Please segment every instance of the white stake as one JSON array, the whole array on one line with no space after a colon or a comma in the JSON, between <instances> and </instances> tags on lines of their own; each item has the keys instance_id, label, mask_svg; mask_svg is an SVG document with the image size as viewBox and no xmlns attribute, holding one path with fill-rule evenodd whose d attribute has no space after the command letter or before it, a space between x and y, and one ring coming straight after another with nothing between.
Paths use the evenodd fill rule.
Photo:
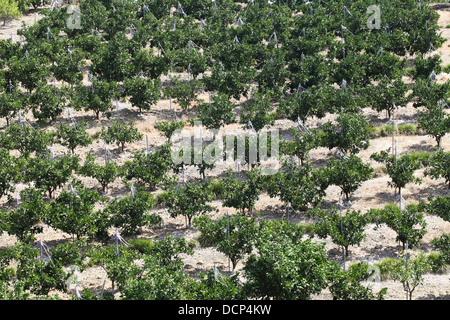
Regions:
<instances>
[{"instance_id":1,"label":"white stake","mask_svg":"<svg viewBox=\"0 0 450 320\"><path fill-rule=\"evenodd\" d=\"M342 219L342 209L343 203L342 205L341 197L339 197L339 209L340 219L341 235L344 236L343 232ZM343 248L343 268L345 272L346 257L345 256L346 254L344 246Z\"/></svg>"}]
</instances>

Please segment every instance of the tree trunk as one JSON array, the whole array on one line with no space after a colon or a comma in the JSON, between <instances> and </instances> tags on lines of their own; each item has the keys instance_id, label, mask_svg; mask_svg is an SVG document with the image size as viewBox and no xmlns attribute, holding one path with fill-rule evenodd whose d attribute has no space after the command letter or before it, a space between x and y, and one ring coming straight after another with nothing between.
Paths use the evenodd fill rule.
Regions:
<instances>
[{"instance_id":1,"label":"tree trunk","mask_svg":"<svg viewBox=\"0 0 450 320\"><path fill-rule=\"evenodd\" d=\"M231 259L230 257L231 265L232 263L232 267L233 273L235 270L235 268L237 263L236 259Z\"/></svg>"}]
</instances>

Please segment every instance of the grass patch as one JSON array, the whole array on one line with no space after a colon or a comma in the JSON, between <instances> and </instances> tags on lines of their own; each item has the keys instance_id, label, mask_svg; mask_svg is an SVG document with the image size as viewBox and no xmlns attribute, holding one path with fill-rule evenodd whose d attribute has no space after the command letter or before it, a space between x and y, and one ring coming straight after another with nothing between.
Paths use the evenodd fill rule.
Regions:
<instances>
[{"instance_id":1,"label":"grass patch","mask_svg":"<svg viewBox=\"0 0 450 320\"><path fill-rule=\"evenodd\" d=\"M129 239L128 242L132 247L132 248L142 254L150 254L152 251L153 246L154 248L153 240L149 239Z\"/></svg>"},{"instance_id":2,"label":"grass patch","mask_svg":"<svg viewBox=\"0 0 450 320\"><path fill-rule=\"evenodd\" d=\"M371 138L385 137L392 136L393 132L393 128L392 125L387 124L382 126L376 127L371 127L370 130L370 134ZM416 124L401 124L396 126L395 134L402 135L416 135L421 133L421 131Z\"/></svg>"},{"instance_id":3,"label":"grass patch","mask_svg":"<svg viewBox=\"0 0 450 320\"><path fill-rule=\"evenodd\" d=\"M395 267L397 263L397 259L391 258L385 258L380 261L380 262L373 264L378 267L380 271L380 277L382 281L384 280L388 280L393 279L395 272Z\"/></svg>"},{"instance_id":4,"label":"grass patch","mask_svg":"<svg viewBox=\"0 0 450 320\"><path fill-rule=\"evenodd\" d=\"M210 191L215 194L216 199L222 199L224 195L225 189L222 179L214 179L211 183L210 187Z\"/></svg>"},{"instance_id":5,"label":"grass patch","mask_svg":"<svg viewBox=\"0 0 450 320\"><path fill-rule=\"evenodd\" d=\"M162 191L164 192L158 193L155 197L155 206L161 207L159 208L165 207L165 205L169 197L169 193L166 191Z\"/></svg>"},{"instance_id":6,"label":"grass patch","mask_svg":"<svg viewBox=\"0 0 450 320\"><path fill-rule=\"evenodd\" d=\"M381 166L376 168L375 167L373 174L373 178L376 178L384 175L387 174L387 170L385 166Z\"/></svg>"}]
</instances>

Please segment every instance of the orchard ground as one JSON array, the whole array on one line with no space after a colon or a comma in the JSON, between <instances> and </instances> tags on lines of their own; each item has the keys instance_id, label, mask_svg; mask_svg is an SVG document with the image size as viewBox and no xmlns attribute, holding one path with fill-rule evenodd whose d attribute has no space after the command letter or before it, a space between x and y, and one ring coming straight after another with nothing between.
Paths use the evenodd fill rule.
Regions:
<instances>
[{"instance_id":1,"label":"orchard ground","mask_svg":"<svg viewBox=\"0 0 450 320\"><path fill-rule=\"evenodd\" d=\"M121 164L132 157L132 152L145 148L147 135L151 146L156 146L161 144L164 139L153 126L156 121L175 119L175 115L180 118L186 119L194 114L195 105L191 106L191 111L181 113L181 108L172 102L172 112L168 100L160 100L151 111L140 114L127 102L119 102L119 115L126 121L136 120L136 126L145 137L142 141L126 145L123 154L116 145L108 147L115 161ZM366 238L359 247L351 246L347 264L357 261L375 262L387 257L396 258L402 254L402 245L395 241L395 232L384 225L375 231L373 224L366 227ZM383 207L386 203L394 201L394 190L388 186L389 177L380 171L374 178L363 183L351 198L352 204L351 209L365 212L369 209ZM209 271L214 264L222 273L229 274L228 259L216 250L197 246L193 255L184 257L185 270L193 275L200 271ZM423 179L422 184L411 184L403 189L403 197L407 203L415 203L428 197L448 194L447 187L443 179L435 180L424 176L422 168L416 172L416 176ZM419 286L413 294L413 299L450 299L450 273L425 275L423 286ZM398 154L432 150L436 143L432 137L423 135L396 136ZM439 3L432 5L440 15L439 23L443 35L447 40L437 52L441 55L444 67L450 63L450 15L450 4ZM260 212L258 219L286 219L286 210L282 202L262 194L256 204L255 212ZM198 230L186 228L184 217L172 218L160 208L154 208L156 212L160 213L165 223L165 232L176 237L184 237L188 240L196 238L199 234ZM430 240L442 234L450 232L450 224L437 217L426 215L427 233L415 250L432 251ZM82 272L79 279L82 287L100 293L107 273L100 267L91 267ZM13 41L22 41L16 33L24 21L28 26L40 18L39 11L31 11L20 19L9 22L6 26L0 26L0 38L5 39L13 36ZM357 155L376 169L381 165L370 159L371 154L389 148L392 144L392 137L370 139L370 147ZM72 111L76 119L91 122L88 132L93 134L114 121L103 116L97 121L91 112ZM401 283L390 280L386 280L372 285L375 289L388 288L386 299L406 299ZM72 236L45 226L43 234L38 234L37 238L52 246L60 242L71 241ZM417 110L410 104L396 113L397 124L417 123ZM327 159L336 154L322 147L311 152L311 162L317 166L324 166ZM89 151L102 156L103 141L97 139L88 147L80 147L75 150L82 162ZM390 124L385 114L366 108L363 112L375 126ZM110 187L106 196L111 198L126 195L131 192L118 178ZM314 239L319 242L324 242L330 259L337 260L341 259L341 250L329 240ZM336 206L340 192L340 188L332 186L328 190L324 202L324 206ZM277 120L274 127L285 137L289 136L288 129L295 124L288 120ZM15 237L5 233L0 236L0 248L11 246L17 241ZM220 177L231 165L221 165L207 172L207 177ZM212 203L219 209L218 213L210 216L214 218L222 217L228 210L230 214L235 214L234 209L222 207L220 200ZM137 237L144 238L161 238L162 230L144 230ZM290 216L293 223L311 222L301 212ZM317 127L329 120L329 116L322 119L308 119L307 126ZM87 188L101 189L94 179L82 178ZM199 175L196 169L188 169L185 173L186 179L198 179ZM450 151L450 134L442 139L442 146L446 152ZM67 149L59 145L54 145L55 156L68 153ZM332 299L330 292L325 290L312 299ZM51 130L61 123L66 123L68 119L62 118L44 130ZM243 124L232 124L223 129L242 130ZM63 299L71 299L73 292L63 293L58 292L58 296ZM446 81L450 75L442 73L437 76L438 81ZM208 102L208 93L202 93L198 97ZM111 290L111 282L106 279L105 290ZM34 122L31 113L25 116L30 123ZM239 271L244 266L240 262L235 270ZM7 123L0 119L0 127L3 128ZM111 241L114 235L111 230Z\"/></svg>"}]
</instances>

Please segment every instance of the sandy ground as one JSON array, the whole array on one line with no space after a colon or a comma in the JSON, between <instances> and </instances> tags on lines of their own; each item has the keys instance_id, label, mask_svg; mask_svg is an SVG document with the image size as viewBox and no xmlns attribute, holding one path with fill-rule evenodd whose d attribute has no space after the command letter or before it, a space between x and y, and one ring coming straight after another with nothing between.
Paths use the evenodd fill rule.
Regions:
<instances>
[{"instance_id":1,"label":"sandy ground","mask_svg":"<svg viewBox=\"0 0 450 320\"><path fill-rule=\"evenodd\" d=\"M184 118L195 113L182 113L176 103L169 104L169 100L161 100L151 111L140 114L127 102L119 101L119 115L125 120L134 120L139 130L145 136L142 141L127 145L124 152L120 153L116 146L109 146L111 158L120 163L132 157L132 152L145 148L147 135L151 146L160 145L164 140L153 126L156 121L179 118ZM376 230L372 224L366 227L366 238L359 247L351 247L348 263L359 261L375 262L387 257L399 257L403 249L395 240L395 232L384 226ZM363 184L353 195L351 209L365 211L371 208L379 208L394 200L393 189L388 186L388 175L381 174ZM230 274L228 259L222 254L213 249L197 247L193 255L184 257L186 272L209 271L214 264L225 274ZM408 185L402 193L406 203L415 203L428 197L448 194L443 180L433 180L423 176L423 169L416 172L416 176L423 178L423 183ZM426 274L423 286L417 287L412 299L450 299L450 274ZM185 218L171 218L161 208L155 209L165 220L165 230L144 230L139 237L146 238L160 238L163 232L188 239L195 239L199 234L197 230L185 228ZM259 219L286 219L284 205L277 199L272 199L263 193L257 202L255 211L260 213ZM80 276L79 281L82 287L101 292L103 284L105 290L111 290L111 283L106 277L106 272L100 267L86 269ZM397 136L397 145L399 153L429 150L436 144L430 136ZM417 249L431 252L430 240L444 233L450 232L450 224L437 217L426 215L427 233ZM32 12L19 20L15 20L0 28L0 38L4 39L12 36L14 41L23 41L16 33L24 21L28 26L38 20L41 16ZM371 139L369 148L358 153L362 159L376 168L380 165L369 159L371 154L389 148L393 142L391 137ZM66 241L70 241L72 236L45 226L43 233L36 236L50 246ZM374 289L388 287L386 299L405 299L405 293L401 284L390 280L373 283ZM85 120L91 122L88 131L93 134L112 122L101 116L99 121L95 120L92 113L78 112L72 110L77 120ZM443 36L450 40L450 31L447 27L450 23L450 4L439 4L438 9ZM411 105L398 111L398 123L416 123L416 111ZM323 165L328 158L335 155L327 149L319 148L311 153L311 161L316 165ZM103 141L96 140L89 147L79 148L75 151L83 161L86 154L91 150L102 156ZM130 194L119 178L109 189L107 196L110 198ZM363 111L377 126L388 122L384 113L377 113L368 108ZM330 187L324 200L326 205L336 205L340 191L338 187ZM329 240L315 239L320 242L325 242L330 259L338 260L340 254L337 247ZM449 40L438 51L445 66L450 63ZM220 176L227 168L234 168L234 165L224 164L206 172L208 177ZM275 126L284 135L293 124L290 120L277 120ZM17 239L4 233L0 237L0 247L4 248L14 244ZM222 217L228 209L231 215L234 209L222 207L220 201L212 202L220 211L211 217ZM328 121L329 117L322 119L309 119L307 125L311 127L319 126ZM292 222L309 222L301 212L290 216ZM186 179L199 178L198 171L189 168L186 172ZM88 188L99 188L94 179L82 178ZM55 156L67 153L67 149L58 145L54 145ZM326 290L313 299L330 299L332 295ZM450 138L448 134L443 140L443 149L450 151ZM64 299L70 299L73 292L62 293L58 292L58 296ZM230 130L240 130L243 125L235 124L224 128ZM444 82L448 79L448 74L440 74L437 79ZM31 124L35 121L29 113L26 117ZM62 118L51 127L68 121ZM199 97L207 101L207 94L201 94ZM242 262L237 265L237 272L242 268ZM2 118L0 127L4 127L6 123ZM18 186L18 191L25 186Z\"/></svg>"}]
</instances>

